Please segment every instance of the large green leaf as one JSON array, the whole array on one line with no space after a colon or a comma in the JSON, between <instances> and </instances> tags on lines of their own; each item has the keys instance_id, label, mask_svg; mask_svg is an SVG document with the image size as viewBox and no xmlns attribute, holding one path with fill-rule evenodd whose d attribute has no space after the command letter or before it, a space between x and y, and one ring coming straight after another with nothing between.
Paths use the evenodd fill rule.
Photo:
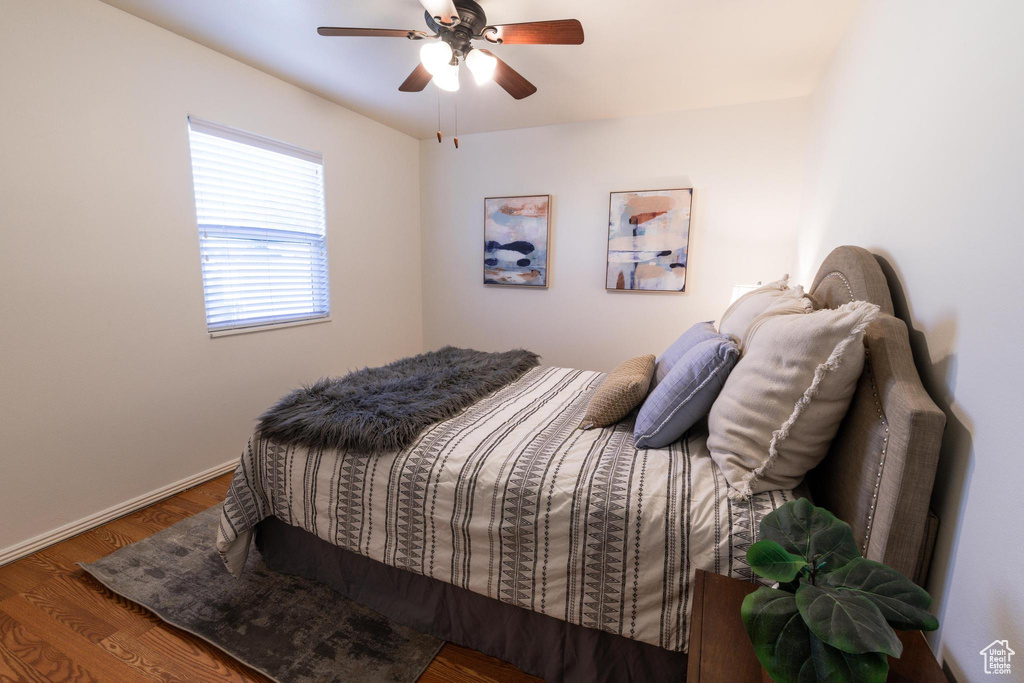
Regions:
<instances>
[{"instance_id":1,"label":"large green leaf","mask_svg":"<svg viewBox=\"0 0 1024 683\"><path fill-rule=\"evenodd\" d=\"M760 538L777 542L788 552L799 556L810 562L813 558L820 567L819 573L829 573L861 555L849 526L824 509L816 507L806 499L801 498L784 505L764 517L760 524Z\"/></svg>"},{"instance_id":2,"label":"large green leaf","mask_svg":"<svg viewBox=\"0 0 1024 683\"><path fill-rule=\"evenodd\" d=\"M830 683L882 683L886 680L888 671L888 660L885 653L879 652L856 654L844 652L825 643L811 633L810 644L813 664L817 680Z\"/></svg>"},{"instance_id":3,"label":"large green leaf","mask_svg":"<svg viewBox=\"0 0 1024 683\"><path fill-rule=\"evenodd\" d=\"M931 601L929 594L897 571L883 564L862 558L857 558L836 570L825 578L825 584L839 591L863 596L873 602L887 621L893 628L907 630L935 630L939 626L937 619L927 611Z\"/></svg>"},{"instance_id":4,"label":"large green leaf","mask_svg":"<svg viewBox=\"0 0 1024 683\"><path fill-rule=\"evenodd\" d=\"M775 681L796 682L813 682L815 678L810 646L811 635L800 614L793 594L761 587L744 598L741 610L742 619L760 663Z\"/></svg>"},{"instance_id":5,"label":"large green leaf","mask_svg":"<svg viewBox=\"0 0 1024 683\"><path fill-rule=\"evenodd\" d=\"M802 579L795 596L798 609L811 632L825 643L845 652L856 654L872 652L883 652L898 658L902 651L902 644L879 610L872 601L863 596L847 591L840 592L834 589L815 586Z\"/></svg>"},{"instance_id":6,"label":"large green leaf","mask_svg":"<svg viewBox=\"0 0 1024 683\"><path fill-rule=\"evenodd\" d=\"M763 577L784 583L792 581L808 563L802 557L789 553L777 542L770 540L762 540L750 546L746 554L747 560L754 572Z\"/></svg>"}]
</instances>

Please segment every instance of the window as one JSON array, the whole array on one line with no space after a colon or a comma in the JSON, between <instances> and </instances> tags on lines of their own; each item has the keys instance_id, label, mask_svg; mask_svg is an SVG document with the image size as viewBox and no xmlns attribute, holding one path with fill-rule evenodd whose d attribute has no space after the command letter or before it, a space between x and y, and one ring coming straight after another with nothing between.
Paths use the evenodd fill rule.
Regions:
<instances>
[{"instance_id":1,"label":"window","mask_svg":"<svg viewBox=\"0 0 1024 683\"><path fill-rule=\"evenodd\" d=\"M228 127L189 117L191 154L207 325L210 333L328 318L329 304L322 155Z\"/></svg>"}]
</instances>

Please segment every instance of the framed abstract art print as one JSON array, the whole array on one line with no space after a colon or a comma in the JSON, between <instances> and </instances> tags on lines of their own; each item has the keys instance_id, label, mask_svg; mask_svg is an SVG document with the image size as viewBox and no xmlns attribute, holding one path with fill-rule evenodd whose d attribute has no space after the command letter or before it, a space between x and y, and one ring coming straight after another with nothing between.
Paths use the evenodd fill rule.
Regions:
<instances>
[{"instance_id":1,"label":"framed abstract art print","mask_svg":"<svg viewBox=\"0 0 1024 683\"><path fill-rule=\"evenodd\" d=\"M685 287L692 193L692 188L610 193L606 277L606 289L622 291L646 291L683 292Z\"/></svg>"},{"instance_id":2,"label":"framed abstract art print","mask_svg":"<svg viewBox=\"0 0 1024 683\"><path fill-rule=\"evenodd\" d=\"M485 285L507 285L546 288L548 283L548 252L550 195L531 195L527 196L485 198L484 217L484 259L483 276Z\"/></svg>"}]
</instances>

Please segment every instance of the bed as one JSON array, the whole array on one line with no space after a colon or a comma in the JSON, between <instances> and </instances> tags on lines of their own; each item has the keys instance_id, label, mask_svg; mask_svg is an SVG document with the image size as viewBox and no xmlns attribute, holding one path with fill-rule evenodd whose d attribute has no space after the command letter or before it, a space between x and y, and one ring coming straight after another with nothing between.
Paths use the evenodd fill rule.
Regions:
<instances>
[{"instance_id":1,"label":"bed","mask_svg":"<svg viewBox=\"0 0 1024 683\"><path fill-rule=\"evenodd\" d=\"M810 293L825 307L862 299L880 305L882 314L865 335L867 361L854 399L828 456L797 491L768 491L739 502L727 495L728 486L706 449L706 426L698 423L682 440L662 449L635 449L631 418L608 428L583 431L576 428L603 374L567 368L538 367L455 416L425 429L414 444L397 452L374 455L280 443L254 433L240 461L225 502L216 544L230 572L240 572L253 539L271 569L316 579L404 624L501 658L548 680L678 680L684 670L694 572L699 568L754 581L744 558L762 517L795 496L808 495L849 523L868 557L891 565L922 583L937 522L927 510L945 417L925 394L913 363L905 325L895 317L887 283L873 255L860 248L839 247L823 262Z\"/></svg>"}]
</instances>

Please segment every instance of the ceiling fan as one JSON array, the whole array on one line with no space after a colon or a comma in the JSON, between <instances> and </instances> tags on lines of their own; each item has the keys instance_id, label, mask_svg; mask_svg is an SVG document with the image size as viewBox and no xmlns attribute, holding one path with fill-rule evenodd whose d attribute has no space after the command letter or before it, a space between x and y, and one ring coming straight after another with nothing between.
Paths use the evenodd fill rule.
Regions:
<instances>
[{"instance_id":1,"label":"ceiling fan","mask_svg":"<svg viewBox=\"0 0 1024 683\"><path fill-rule=\"evenodd\" d=\"M488 25L484 11L475 0L419 0L425 9L426 23L432 34L417 30L329 27L318 27L318 33L323 36L360 37L393 37L427 41L420 50L421 62L398 88L404 92L420 92L432 81L443 90L454 91L459 88L458 71L460 57L479 84L493 79L515 99L524 99L537 91L535 86L487 49L474 47L471 41L482 40L490 44L546 44L579 45L585 41L581 23L576 19L497 25Z\"/></svg>"}]
</instances>

